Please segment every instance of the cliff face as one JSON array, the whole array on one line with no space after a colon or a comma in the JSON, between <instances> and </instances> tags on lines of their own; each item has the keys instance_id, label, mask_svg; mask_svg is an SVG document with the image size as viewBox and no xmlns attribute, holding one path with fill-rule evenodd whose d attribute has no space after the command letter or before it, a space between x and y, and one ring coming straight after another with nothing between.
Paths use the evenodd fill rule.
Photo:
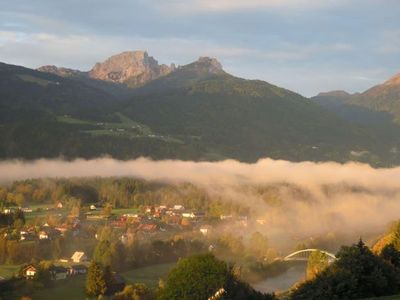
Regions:
<instances>
[{"instance_id":1,"label":"cliff face","mask_svg":"<svg viewBox=\"0 0 400 300\"><path fill-rule=\"evenodd\" d=\"M113 56L101 63L96 63L95 65L89 73L90 78L119 83L124 83L131 87L135 87L143 85L147 82L168 74L174 70L176 66L159 65L156 59L150 56L144 51L131 51L125 52Z\"/></svg>"},{"instance_id":2,"label":"cliff face","mask_svg":"<svg viewBox=\"0 0 400 300\"><path fill-rule=\"evenodd\" d=\"M70 77L81 76L85 76L85 72L80 72L82 71L67 68L59 67L57 67L53 65L47 65L45 66L40 67L36 70L46 73L49 73L57 75L63 77Z\"/></svg>"}]
</instances>

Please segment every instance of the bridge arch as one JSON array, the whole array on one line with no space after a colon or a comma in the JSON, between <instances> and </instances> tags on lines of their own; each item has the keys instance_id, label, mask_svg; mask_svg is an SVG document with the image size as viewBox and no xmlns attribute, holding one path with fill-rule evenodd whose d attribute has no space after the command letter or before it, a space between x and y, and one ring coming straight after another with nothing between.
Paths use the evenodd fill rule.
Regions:
<instances>
[{"instance_id":1,"label":"bridge arch","mask_svg":"<svg viewBox=\"0 0 400 300\"><path fill-rule=\"evenodd\" d=\"M308 261L308 259L311 253L319 251L327 256L329 261L332 262L336 260L337 259L335 255L329 252L323 250L317 249L304 249L302 250L296 251L290 254L283 258L284 261Z\"/></svg>"}]
</instances>

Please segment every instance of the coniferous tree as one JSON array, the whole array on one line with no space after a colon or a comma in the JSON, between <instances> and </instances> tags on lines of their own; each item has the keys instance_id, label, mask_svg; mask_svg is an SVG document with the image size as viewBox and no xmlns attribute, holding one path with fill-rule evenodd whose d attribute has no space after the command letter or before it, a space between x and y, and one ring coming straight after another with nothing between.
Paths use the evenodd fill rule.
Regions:
<instances>
[{"instance_id":1,"label":"coniferous tree","mask_svg":"<svg viewBox=\"0 0 400 300\"><path fill-rule=\"evenodd\" d=\"M400 253L395 247L393 244L387 244L382 250L380 254L380 257L389 262L395 267L400 269Z\"/></svg>"},{"instance_id":2,"label":"coniferous tree","mask_svg":"<svg viewBox=\"0 0 400 300\"><path fill-rule=\"evenodd\" d=\"M336 256L338 259L323 271L317 275L313 280L305 282L292 292L291 299L295 300L344 299L358 299L397 294L400 290L400 276L397 268L380 257L373 254L361 239L358 243L348 247L343 247Z\"/></svg>"}]
</instances>

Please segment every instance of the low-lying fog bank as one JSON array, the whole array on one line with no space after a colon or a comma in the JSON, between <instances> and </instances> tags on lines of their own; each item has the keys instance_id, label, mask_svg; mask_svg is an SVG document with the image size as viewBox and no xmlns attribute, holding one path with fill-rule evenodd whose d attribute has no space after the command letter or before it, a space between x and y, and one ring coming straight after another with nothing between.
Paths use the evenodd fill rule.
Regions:
<instances>
[{"instance_id":1,"label":"low-lying fog bank","mask_svg":"<svg viewBox=\"0 0 400 300\"><path fill-rule=\"evenodd\" d=\"M400 218L400 167L388 169L375 169L367 165L355 163L340 164L331 162L323 163L278 161L264 158L253 165L232 160L217 162L197 162L172 160L154 161L144 158L128 161L120 161L109 158L68 161L42 159L32 162L12 161L0 161L0 182L5 183L24 179L54 177L94 177L129 176L172 183L189 182L204 188L211 194L250 206L259 218L264 218L270 237L284 232L300 238L313 236L323 233L336 232L347 233L353 236L358 236L370 233L382 232L389 222ZM274 205L266 202L263 196L254 192L254 187L262 188L264 186L274 186L280 202Z\"/></svg>"}]
</instances>

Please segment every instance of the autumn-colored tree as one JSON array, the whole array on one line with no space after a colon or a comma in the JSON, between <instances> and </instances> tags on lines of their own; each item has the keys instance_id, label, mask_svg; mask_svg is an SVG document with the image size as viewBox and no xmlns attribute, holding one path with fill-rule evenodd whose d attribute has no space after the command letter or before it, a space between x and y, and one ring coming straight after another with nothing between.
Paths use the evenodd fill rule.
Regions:
<instances>
[{"instance_id":1,"label":"autumn-colored tree","mask_svg":"<svg viewBox=\"0 0 400 300\"><path fill-rule=\"evenodd\" d=\"M86 294L91 297L96 297L100 295L104 295L107 291L107 285L105 276L105 272L103 267L100 263L94 262L92 262L89 267L88 269L86 281Z\"/></svg>"},{"instance_id":2,"label":"autumn-colored tree","mask_svg":"<svg viewBox=\"0 0 400 300\"><path fill-rule=\"evenodd\" d=\"M114 300L148 300L152 299L152 296L151 291L145 284L139 283L129 285L125 286L124 290L120 292L116 293Z\"/></svg>"},{"instance_id":3,"label":"autumn-colored tree","mask_svg":"<svg viewBox=\"0 0 400 300\"><path fill-rule=\"evenodd\" d=\"M329 265L329 263L327 255L320 251L316 251L311 253L308 259L306 275L308 281L314 278Z\"/></svg>"},{"instance_id":4,"label":"autumn-colored tree","mask_svg":"<svg viewBox=\"0 0 400 300\"><path fill-rule=\"evenodd\" d=\"M400 250L400 221L394 225L394 227L392 233L392 243L394 247L398 250Z\"/></svg>"}]
</instances>

